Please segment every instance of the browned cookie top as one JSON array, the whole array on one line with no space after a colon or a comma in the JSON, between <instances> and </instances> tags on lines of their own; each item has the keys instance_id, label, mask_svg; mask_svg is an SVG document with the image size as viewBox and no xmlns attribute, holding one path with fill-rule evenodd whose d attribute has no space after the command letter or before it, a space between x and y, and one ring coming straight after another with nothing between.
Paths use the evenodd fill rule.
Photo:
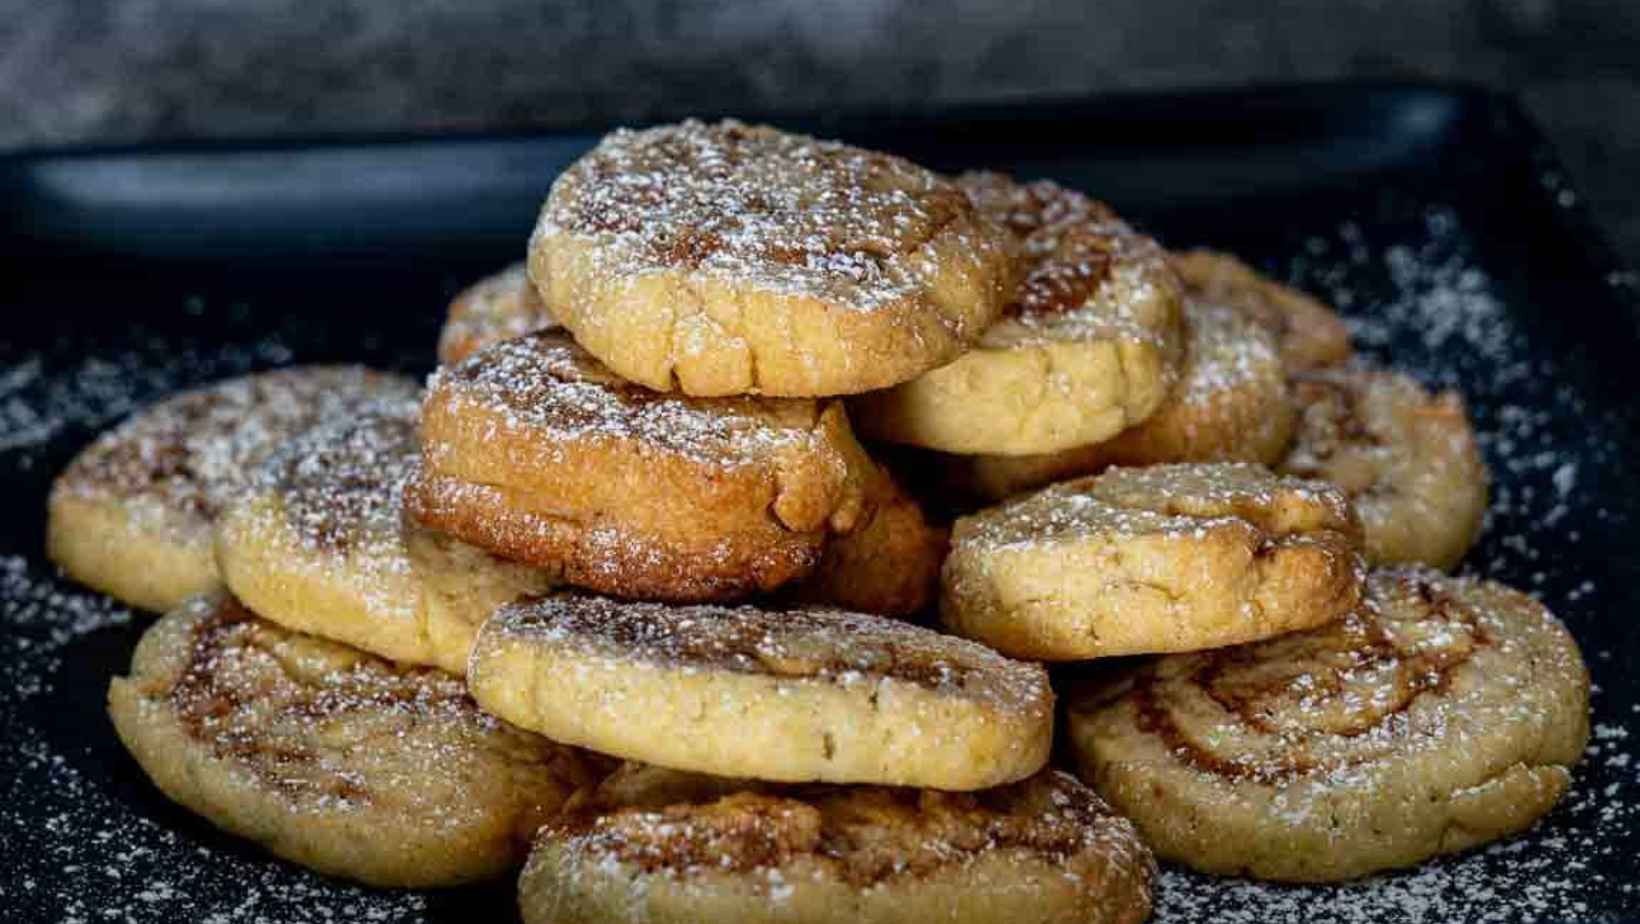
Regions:
<instances>
[{"instance_id":1,"label":"browned cookie top","mask_svg":"<svg viewBox=\"0 0 1640 924\"><path fill-rule=\"evenodd\" d=\"M675 268L719 274L762 289L836 299L838 304L862 310L892 303L909 294L923 274L910 266L926 243L960 225L974 249L995 250L1001 242L990 227L976 222L973 206L952 182L898 157L730 120L712 124L691 120L641 131L617 130L563 174L549 197L537 232L595 236L618 243L623 260L635 261L637 268Z\"/></svg>"},{"instance_id":2,"label":"browned cookie top","mask_svg":"<svg viewBox=\"0 0 1640 924\"><path fill-rule=\"evenodd\" d=\"M630 863L644 872L687 878L702 872L770 872L804 861L820 868L811 875L830 877L858 889L958 872L981 854L1038 869L1045 867L1083 875L1090 863L1136 878L1142 890L1154 873L1154 864L1129 823L1112 812L1097 795L1067 774L1049 770L1020 782L968 793L873 786L780 785L711 778L628 764L593 795L544 828L539 838L580 854L584 861Z\"/></svg>"},{"instance_id":3,"label":"browned cookie top","mask_svg":"<svg viewBox=\"0 0 1640 924\"><path fill-rule=\"evenodd\" d=\"M57 489L93 499L105 499L151 506L178 526L205 529L247 479L254 467L285 442L320 421L351 414L376 401L412 400L417 388L408 379L355 366L289 368L235 379L180 394L141 412L101 436L72 463L59 480Z\"/></svg>"},{"instance_id":4,"label":"browned cookie top","mask_svg":"<svg viewBox=\"0 0 1640 924\"><path fill-rule=\"evenodd\" d=\"M796 680L821 680L846 686L886 679L1032 711L1048 710L1053 699L1041 665L1013 661L976 643L886 618L815 607L776 611L749 606L681 606L621 601L589 596L562 596L518 603L498 611L484 631L500 636L566 647L591 656L681 670L716 669Z\"/></svg>"},{"instance_id":5,"label":"browned cookie top","mask_svg":"<svg viewBox=\"0 0 1640 924\"><path fill-rule=\"evenodd\" d=\"M491 346L455 366L436 373L429 387L434 399L459 402L505 419L514 429L527 428L546 441L625 439L655 450L673 452L693 460L724 465L767 461L781 445L797 446L813 437L824 405L809 399L738 397L698 398L654 391L617 377L561 330L547 330Z\"/></svg>"}]
</instances>

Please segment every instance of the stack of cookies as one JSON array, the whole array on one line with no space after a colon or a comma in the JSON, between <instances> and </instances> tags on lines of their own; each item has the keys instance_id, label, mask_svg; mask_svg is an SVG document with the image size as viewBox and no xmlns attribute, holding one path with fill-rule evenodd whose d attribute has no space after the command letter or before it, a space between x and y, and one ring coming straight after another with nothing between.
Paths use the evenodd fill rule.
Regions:
<instances>
[{"instance_id":1,"label":"stack of cookies","mask_svg":"<svg viewBox=\"0 0 1640 924\"><path fill-rule=\"evenodd\" d=\"M61 475L51 497L49 551L72 577L164 616L109 691L119 736L166 795L279 855L331 874L387 886L439 886L493 877L523 865L518 897L526 921L1139 921L1148 916L1155 855L1205 871L1292 881L1344 880L1522 831L1562 795L1588 734L1588 678L1574 641L1538 602L1489 581L1446 576L1479 532L1487 478L1460 400L1353 358L1346 327L1327 307L1214 252L1171 253L1080 192L988 173L946 178L896 157L739 123L691 123L610 135L555 182L529 246L529 262L469 288L452 303L428 387L362 369L309 367L262 374L173 397L102 436ZM1056 673L1069 773L1052 768L1056 695L1043 662L1085 662L1135 655Z\"/></svg>"}]
</instances>

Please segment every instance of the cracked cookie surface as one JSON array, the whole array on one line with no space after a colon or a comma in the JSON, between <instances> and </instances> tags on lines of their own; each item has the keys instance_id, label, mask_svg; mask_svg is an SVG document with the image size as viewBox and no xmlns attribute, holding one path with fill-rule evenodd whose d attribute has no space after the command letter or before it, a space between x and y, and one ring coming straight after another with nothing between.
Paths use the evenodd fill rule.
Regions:
<instances>
[{"instance_id":1,"label":"cracked cookie surface","mask_svg":"<svg viewBox=\"0 0 1640 924\"><path fill-rule=\"evenodd\" d=\"M452 301L438 341L437 353L439 364L452 365L488 346L540 330L556 326L556 322L530 280L524 263L517 263L462 290Z\"/></svg>"},{"instance_id":2,"label":"cracked cookie surface","mask_svg":"<svg viewBox=\"0 0 1640 924\"><path fill-rule=\"evenodd\" d=\"M1010 266L1007 238L948 180L897 157L733 121L706 124L694 120L640 131L617 130L565 171L554 184L530 242L530 273L543 297L584 347L619 375L657 390L708 396L756 393L803 397L849 394L898 384L955 358L995 319L1002 306Z\"/></svg>"},{"instance_id":3,"label":"cracked cookie surface","mask_svg":"<svg viewBox=\"0 0 1640 924\"><path fill-rule=\"evenodd\" d=\"M382 887L442 887L501 875L523 860L531 836L577 789L595 782L595 758L515 728L480 712L459 679L434 670L402 667L338 644L290 632L256 617L226 596L194 599L150 627L136 649L128 676L112 679L108 708L121 740L156 785L171 799L234 834L253 840L275 854L316 870Z\"/></svg>"},{"instance_id":4,"label":"cracked cookie surface","mask_svg":"<svg viewBox=\"0 0 1640 924\"><path fill-rule=\"evenodd\" d=\"M321 420L350 414L375 401L412 398L418 389L409 379L354 366L312 366L291 368L230 379L176 395L139 412L103 434L77 456L54 482L48 505L47 547L50 557L72 578L141 608L164 613L189 597L221 586L211 547L211 529L222 508L234 498L251 472L270 452Z\"/></svg>"},{"instance_id":5,"label":"cracked cookie surface","mask_svg":"<svg viewBox=\"0 0 1640 924\"><path fill-rule=\"evenodd\" d=\"M1058 660L1189 650L1249 641L1330 622L1348 612L1358 600L1361 576L1359 522L1342 491L1324 482L1278 477L1258 465L1222 463L1113 468L1101 475L1064 482L957 520L942 575L941 618L947 628L1014 656Z\"/></svg>"},{"instance_id":6,"label":"cracked cookie surface","mask_svg":"<svg viewBox=\"0 0 1640 924\"><path fill-rule=\"evenodd\" d=\"M862 433L876 439L956 453L1029 454L1058 451L1105 440L1154 413L1176 380L1183 347L1179 283L1159 245L1132 230L1105 205L1045 180L1023 185L997 174L969 174L958 179L980 210L1016 236L1015 285L1002 318L985 330L974 350L899 387L856 397L850 406Z\"/></svg>"},{"instance_id":7,"label":"cracked cookie surface","mask_svg":"<svg viewBox=\"0 0 1640 924\"><path fill-rule=\"evenodd\" d=\"M1022 924L1138 924L1149 913L1154 862L1130 825L1077 780L1062 772L1047 770L1020 782L972 793L862 786L785 786L695 775L628 763L542 830L520 881L520 905L528 924L653 924L702 921L865 922L1005 921Z\"/></svg>"},{"instance_id":8,"label":"cracked cookie surface","mask_svg":"<svg viewBox=\"0 0 1640 924\"><path fill-rule=\"evenodd\" d=\"M1413 864L1435 855L1463 850L1525 829L1551 808L1566 788L1589 735L1588 675L1575 643L1562 624L1534 599L1493 582L1450 578L1428 568L1379 570L1368 577L1362 606L1334 625L1250 645L1161 658L1104 680L1071 697L1068 712L1071 739L1083 777L1135 823L1159 856L1209 872L1292 881L1333 881Z\"/></svg>"},{"instance_id":9,"label":"cracked cookie surface","mask_svg":"<svg viewBox=\"0 0 1640 924\"><path fill-rule=\"evenodd\" d=\"M435 665L460 675L476 629L495 607L519 597L546 591L551 583L547 572L499 559L481 549L427 530L406 517L402 502L403 487L419 466L416 401L384 403L314 428L269 455L216 525L216 550L225 583L237 597L263 617L295 630L340 641L400 662Z\"/></svg>"},{"instance_id":10,"label":"cracked cookie surface","mask_svg":"<svg viewBox=\"0 0 1640 924\"><path fill-rule=\"evenodd\" d=\"M656 392L620 379L561 331L546 331L498 344L434 375L424 404L421 431L423 466L406 491L406 507L421 523L512 559L541 567L569 584L624 597L686 601L733 599L795 582L816 569L828 536L853 531L865 510L865 488L875 466L854 439L840 402L748 397L698 398Z\"/></svg>"},{"instance_id":11,"label":"cracked cookie surface","mask_svg":"<svg viewBox=\"0 0 1640 924\"><path fill-rule=\"evenodd\" d=\"M1302 409L1297 438L1279 468L1286 473L1331 481L1349 493L1362 520L1366 554L1377 564L1424 563L1448 570L1458 564L1481 530L1487 504L1489 476L1460 396L1455 391L1432 395L1408 376L1358 363L1301 373L1293 379L1294 394Z\"/></svg>"},{"instance_id":12,"label":"cracked cookie surface","mask_svg":"<svg viewBox=\"0 0 1640 924\"><path fill-rule=\"evenodd\" d=\"M613 755L686 770L788 781L869 782L968 790L1024 778L1043 767L1051 743L1053 698L1042 666L1012 661L980 645L891 619L816 607L776 611L744 606L675 606L566 595L505 606L482 627L467 673L474 697L490 712L558 740Z\"/></svg>"}]
</instances>

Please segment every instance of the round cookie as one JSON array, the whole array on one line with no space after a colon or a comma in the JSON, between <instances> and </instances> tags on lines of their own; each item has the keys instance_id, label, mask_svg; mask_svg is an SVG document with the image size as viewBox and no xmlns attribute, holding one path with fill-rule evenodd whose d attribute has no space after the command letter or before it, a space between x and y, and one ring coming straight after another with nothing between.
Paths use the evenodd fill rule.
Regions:
<instances>
[{"instance_id":1,"label":"round cookie","mask_svg":"<svg viewBox=\"0 0 1640 924\"><path fill-rule=\"evenodd\" d=\"M1155 863L1128 823L1068 774L1049 770L1014 784L975 793L948 793L863 786L772 786L628 766L560 818L544 826L518 885L525 924L668 924L672 922L862 922L868 924L1003 920L1015 924L1137 924L1148 916Z\"/></svg>"},{"instance_id":2,"label":"round cookie","mask_svg":"<svg viewBox=\"0 0 1640 924\"><path fill-rule=\"evenodd\" d=\"M1233 307L1270 332L1277 339L1283 360L1290 371L1296 372L1320 367L1347 360L1353 353L1347 325L1333 310L1305 293L1274 282L1231 255L1201 249L1171 254L1171 263L1189 293L1203 300Z\"/></svg>"},{"instance_id":3,"label":"round cookie","mask_svg":"<svg viewBox=\"0 0 1640 924\"><path fill-rule=\"evenodd\" d=\"M1053 696L1042 666L1011 661L982 646L895 620L822 608L782 610L702 605L681 607L568 595L521 602L501 609L479 630L467 676L474 698L493 714L562 742L582 745L606 754L687 770L781 781L863 782L968 791L1020 779L1042 768L1051 746Z\"/></svg>"},{"instance_id":4,"label":"round cookie","mask_svg":"<svg viewBox=\"0 0 1640 924\"><path fill-rule=\"evenodd\" d=\"M1302 408L1298 435L1279 469L1294 475L1331 481L1352 497L1363 525L1365 550L1369 560L1379 564L1424 563L1448 570L1460 561L1480 533L1487 504L1489 477L1459 395L1452 391L1432 396L1408 376L1356 364L1302 373L1293 379L1294 396Z\"/></svg>"},{"instance_id":5,"label":"round cookie","mask_svg":"<svg viewBox=\"0 0 1640 924\"><path fill-rule=\"evenodd\" d=\"M136 649L129 676L113 678L108 693L109 714L124 745L165 795L227 831L257 842L274 854L327 874L392 888L446 886L499 876L523 860L533 830L556 813L573 792L596 781L594 758L509 726L479 711L459 680L437 671L401 667L337 644L290 632L255 617L226 596L193 599L149 629Z\"/></svg>"},{"instance_id":6,"label":"round cookie","mask_svg":"<svg viewBox=\"0 0 1640 924\"><path fill-rule=\"evenodd\" d=\"M403 486L418 466L415 401L385 404L315 427L270 455L235 502L219 518L216 540L217 556L226 586L254 612L287 628L336 640L399 662L434 665L460 675L465 670L468 652L479 624L497 607L521 596L545 592L550 586L549 575L421 528L403 514Z\"/></svg>"},{"instance_id":7,"label":"round cookie","mask_svg":"<svg viewBox=\"0 0 1640 924\"><path fill-rule=\"evenodd\" d=\"M97 438L55 479L48 503L46 552L70 577L133 606L164 613L192 596L221 586L211 549L211 526L222 507L233 497L251 468L282 443L327 417L350 414L374 400L413 397L417 386L405 378L353 366L306 366L250 375L183 392L139 412Z\"/></svg>"},{"instance_id":8,"label":"round cookie","mask_svg":"<svg viewBox=\"0 0 1640 924\"><path fill-rule=\"evenodd\" d=\"M706 124L694 120L640 131L616 130L555 181L530 242L530 272L543 298L584 347L622 377L654 389L706 396L758 393L792 398L849 394L898 384L955 358L999 315L1010 272L1007 235L981 216L952 182L897 157L732 121Z\"/></svg>"},{"instance_id":9,"label":"round cookie","mask_svg":"<svg viewBox=\"0 0 1640 924\"><path fill-rule=\"evenodd\" d=\"M1157 855L1212 873L1291 881L1338 881L1464 849L1523 830L1550 809L1566 788L1589 735L1589 681L1577 647L1561 623L1526 595L1488 581L1449 578L1431 569L1377 571L1368 577L1362 607L1334 625L1248 646L1163 657L1076 697L1069 708L1070 735L1082 774L1120 811L1133 819Z\"/></svg>"},{"instance_id":10,"label":"round cookie","mask_svg":"<svg viewBox=\"0 0 1640 924\"><path fill-rule=\"evenodd\" d=\"M1340 618L1358 602L1360 588L1359 523L1342 491L1322 482L1277 477L1260 465L1223 463L1114 468L1099 476L1065 482L957 520L942 575L941 617L947 628L1012 656L1056 660L1189 650L1235 644L1320 625Z\"/></svg>"},{"instance_id":11,"label":"round cookie","mask_svg":"<svg viewBox=\"0 0 1640 924\"><path fill-rule=\"evenodd\" d=\"M850 411L862 433L876 439L956 453L1021 455L1060 451L1108 439L1156 411L1174 383L1183 348L1179 283L1156 242L1133 231L1103 204L1046 181L1022 186L996 174L974 174L961 178L980 210L1016 233L1021 256L1017 284L1004 317L987 329L974 350L901 386L855 398Z\"/></svg>"},{"instance_id":12,"label":"round cookie","mask_svg":"<svg viewBox=\"0 0 1640 924\"><path fill-rule=\"evenodd\" d=\"M854 611L887 616L910 616L926 610L937 598L940 568L948 545L947 531L929 523L919 503L902 489L882 466L873 465L866 481L864 511L851 533L829 537L815 572L794 587L793 599Z\"/></svg>"},{"instance_id":13,"label":"round cookie","mask_svg":"<svg viewBox=\"0 0 1640 924\"><path fill-rule=\"evenodd\" d=\"M453 364L490 345L553 326L556 322L529 279L525 264L521 262L478 282L459 293L450 304L446 321L440 333L437 353L439 364Z\"/></svg>"},{"instance_id":14,"label":"round cookie","mask_svg":"<svg viewBox=\"0 0 1640 924\"><path fill-rule=\"evenodd\" d=\"M424 468L405 493L408 509L421 523L512 559L542 567L571 584L618 596L675 601L725 600L771 590L803 578L815 569L829 535L852 531L864 510L865 483L875 468L853 437L840 402L743 397L705 399L658 393L621 380L561 331L545 331L495 345L432 377L421 423Z\"/></svg>"},{"instance_id":15,"label":"round cookie","mask_svg":"<svg viewBox=\"0 0 1640 924\"><path fill-rule=\"evenodd\" d=\"M1070 477L1096 473L1111 465L1138 466L1170 462L1240 461L1276 464L1290 444L1298 415L1289 395L1286 373L1274 336L1233 308L1188 295L1183 303L1188 343L1179 383L1153 415L1106 441L1052 453L1019 456L987 455L941 457L942 481L960 496L992 501Z\"/></svg>"}]
</instances>

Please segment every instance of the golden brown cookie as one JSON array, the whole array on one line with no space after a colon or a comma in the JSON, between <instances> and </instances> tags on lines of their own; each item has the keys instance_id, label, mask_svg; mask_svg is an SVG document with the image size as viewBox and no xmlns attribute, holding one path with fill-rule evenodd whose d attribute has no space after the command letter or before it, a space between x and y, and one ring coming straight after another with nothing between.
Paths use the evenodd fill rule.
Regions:
<instances>
[{"instance_id":1,"label":"golden brown cookie","mask_svg":"<svg viewBox=\"0 0 1640 924\"><path fill-rule=\"evenodd\" d=\"M570 584L624 597L686 601L731 599L796 581L815 570L828 535L852 531L862 513L865 482L874 467L855 441L840 402L742 397L703 399L654 392L618 378L560 331L546 331L498 344L434 375L422 412L423 471L408 487L406 505L421 523L512 559L542 567Z\"/></svg>"},{"instance_id":2,"label":"golden brown cookie","mask_svg":"<svg viewBox=\"0 0 1640 924\"><path fill-rule=\"evenodd\" d=\"M1009 229L1018 237L1017 284L1005 313L968 353L901 386L855 398L850 410L862 433L876 439L950 452L1019 455L1058 451L1105 440L1154 413L1175 382L1183 348L1179 283L1159 245L1129 228L1107 206L1047 181L1020 185L998 174L970 174L959 179L981 211Z\"/></svg>"},{"instance_id":3,"label":"golden brown cookie","mask_svg":"<svg viewBox=\"0 0 1640 924\"><path fill-rule=\"evenodd\" d=\"M1494 582L1450 578L1425 568L1373 572L1361 607L1337 624L1252 645L1160 658L1073 698L1068 717L1080 770L1102 795L1131 819L1160 856L1207 872L1291 881L1333 881L1412 864L1522 831L1547 812L1565 790L1589 735L1589 678L1575 643L1562 624L1533 599Z\"/></svg>"},{"instance_id":4,"label":"golden brown cookie","mask_svg":"<svg viewBox=\"0 0 1640 924\"><path fill-rule=\"evenodd\" d=\"M965 790L1021 779L1042 768L1051 745L1053 697L1042 666L1011 661L979 645L895 620L820 608L775 611L743 606L671 606L565 594L502 607L481 629L467 672L474 697L491 713L555 739L612 755L686 770L787 781L868 782Z\"/></svg>"},{"instance_id":5,"label":"golden brown cookie","mask_svg":"<svg viewBox=\"0 0 1640 924\"><path fill-rule=\"evenodd\" d=\"M898 384L955 358L999 315L1009 279L1008 241L950 181L899 158L731 120L709 125L694 120L640 131L617 130L563 173L554 184L530 243L530 272L544 299L581 344L617 374L653 389L708 396L756 393L801 397L849 394Z\"/></svg>"},{"instance_id":6,"label":"golden brown cookie","mask_svg":"<svg viewBox=\"0 0 1640 924\"><path fill-rule=\"evenodd\" d=\"M166 796L228 831L257 842L276 855L322 872L380 886L407 887L445 886L499 876L522 861L533 833L577 789L596 781L594 758L507 725L479 711L459 680L437 671L401 667L335 643L293 633L258 619L229 598L196 598L152 626L137 647L128 677L114 677L108 695L110 716L127 749Z\"/></svg>"},{"instance_id":7,"label":"golden brown cookie","mask_svg":"<svg viewBox=\"0 0 1640 924\"><path fill-rule=\"evenodd\" d=\"M1235 309L1187 295L1184 305L1188 345L1179 383L1153 415L1106 441L1053 453L1018 456L989 455L940 457L942 480L960 496L992 501L1071 477L1098 472L1111 465L1138 466L1170 462L1244 461L1272 465L1281 459L1292 438L1297 412L1289 396L1285 370L1274 336Z\"/></svg>"},{"instance_id":8,"label":"golden brown cookie","mask_svg":"<svg viewBox=\"0 0 1640 924\"><path fill-rule=\"evenodd\" d=\"M261 616L295 630L343 642L398 662L434 665L460 675L465 669L468 650L478 626L500 604L550 588L549 576L542 571L503 560L452 538L436 535L405 518L402 502L403 486L418 466L417 403L408 400L373 408L314 428L268 456L242 493L220 516L215 541L225 585Z\"/></svg>"},{"instance_id":9,"label":"golden brown cookie","mask_svg":"<svg viewBox=\"0 0 1640 924\"><path fill-rule=\"evenodd\" d=\"M1276 336L1284 363L1293 372L1321 367L1348 359L1353 353L1347 325L1333 310L1311 296L1266 278L1230 254L1201 249L1171 254L1171 263L1190 293L1203 300L1234 307Z\"/></svg>"},{"instance_id":10,"label":"golden brown cookie","mask_svg":"<svg viewBox=\"0 0 1640 924\"><path fill-rule=\"evenodd\" d=\"M1130 823L1111 812L1091 791L1063 772L1045 771L1019 783L974 793L948 793L867 786L777 786L696 776L630 765L541 831L520 882L520 904L526 924L665 924L669 922L961 922L1004 921L1016 924L1134 924L1148 917L1154 862Z\"/></svg>"},{"instance_id":11,"label":"golden brown cookie","mask_svg":"<svg viewBox=\"0 0 1640 924\"><path fill-rule=\"evenodd\" d=\"M958 520L942 576L941 617L947 628L1017 657L1068 660L1127 654L1196 650L1264 638L1333 621L1354 607L1360 592L1359 523L1342 491L1322 482L1277 477L1261 466L1246 464L1183 464L1110 469L1102 475L1065 482Z\"/></svg>"},{"instance_id":12,"label":"golden brown cookie","mask_svg":"<svg viewBox=\"0 0 1640 924\"><path fill-rule=\"evenodd\" d=\"M873 464L865 482L863 513L852 531L828 539L815 572L794 587L794 599L860 612L891 616L909 616L927 610L937 598L940 568L948 546L948 531L930 523L918 502L903 490L883 466Z\"/></svg>"},{"instance_id":13,"label":"golden brown cookie","mask_svg":"<svg viewBox=\"0 0 1640 924\"><path fill-rule=\"evenodd\" d=\"M1279 468L1297 476L1330 480L1352 497L1363 524L1366 554L1377 564L1420 562L1448 570L1457 564L1479 535L1486 509L1489 477L1459 395L1452 391L1433 396L1406 375L1354 364L1302 373L1293 380L1295 397L1303 409L1295 444Z\"/></svg>"},{"instance_id":14,"label":"golden brown cookie","mask_svg":"<svg viewBox=\"0 0 1640 924\"><path fill-rule=\"evenodd\" d=\"M525 264L518 263L463 290L452 301L438 344L438 361L444 365L454 364L489 345L554 326L556 322L529 279Z\"/></svg>"},{"instance_id":15,"label":"golden brown cookie","mask_svg":"<svg viewBox=\"0 0 1640 924\"><path fill-rule=\"evenodd\" d=\"M132 605L163 613L189 597L221 586L211 551L211 527L220 510L235 494L249 470L282 443L327 417L352 414L373 400L411 398L417 386L405 378L353 366L305 366L240 377L179 394L139 412L101 436L75 458L54 483L48 506L47 545L48 555L72 578Z\"/></svg>"}]
</instances>

